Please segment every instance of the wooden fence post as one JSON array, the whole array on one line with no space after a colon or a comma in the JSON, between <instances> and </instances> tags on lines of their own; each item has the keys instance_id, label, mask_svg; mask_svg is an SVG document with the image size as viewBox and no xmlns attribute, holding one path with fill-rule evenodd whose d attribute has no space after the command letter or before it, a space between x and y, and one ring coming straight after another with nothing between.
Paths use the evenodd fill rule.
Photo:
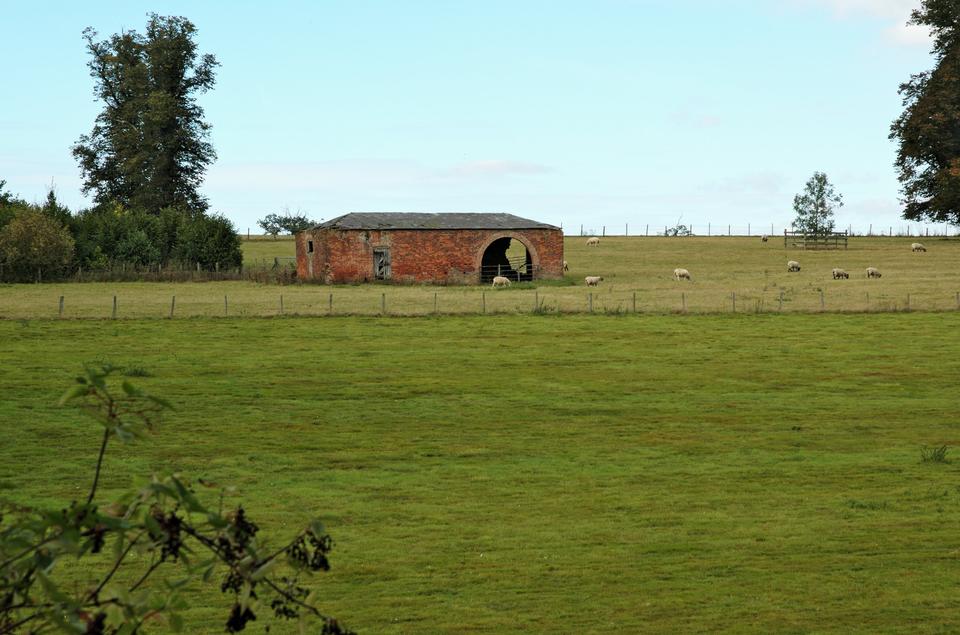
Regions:
<instances>
[{"instance_id":1,"label":"wooden fence post","mask_svg":"<svg viewBox=\"0 0 960 635\"><path fill-rule=\"evenodd\" d=\"M328 313L332 315L333 309L333 293L329 293L328 306Z\"/></svg>"},{"instance_id":2,"label":"wooden fence post","mask_svg":"<svg viewBox=\"0 0 960 635\"><path fill-rule=\"evenodd\" d=\"M593 313L593 293L591 292L589 293L588 294L588 309L590 313Z\"/></svg>"},{"instance_id":3,"label":"wooden fence post","mask_svg":"<svg viewBox=\"0 0 960 635\"><path fill-rule=\"evenodd\" d=\"M960 310L960 292L957 292L955 298L956 296L956 302L958 310Z\"/></svg>"},{"instance_id":4,"label":"wooden fence post","mask_svg":"<svg viewBox=\"0 0 960 635\"><path fill-rule=\"evenodd\" d=\"M384 315L386 314L386 310L385 293L381 293L381 314Z\"/></svg>"},{"instance_id":5,"label":"wooden fence post","mask_svg":"<svg viewBox=\"0 0 960 635\"><path fill-rule=\"evenodd\" d=\"M63 317L64 307L64 296L60 295L62 296L59 296L59 304L58 317L62 318Z\"/></svg>"},{"instance_id":6,"label":"wooden fence post","mask_svg":"<svg viewBox=\"0 0 960 635\"><path fill-rule=\"evenodd\" d=\"M708 223L708 237L711 236L711 230L712 228L711 223Z\"/></svg>"},{"instance_id":7,"label":"wooden fence post","mask_svg":"<svg viewBox=\"0 0 960 635\"><path fill-rule=\"evenodd\" d=\"M279 305L280 315L284 315L284 307L283 296L284 295L280 294L280 303Z\"/></svg>"},{"instance_id":8,"label":"wooden fence post","mask_svg":"<svg viewBox=\"0 0 960 635\"><path fill-rule=\"evenodd\" d=\"M438 313L438 296L437 292L435 292L434 297L433 309L433 313L436 314Z\"/></svg>"},{"instance_id":9,"label":"wooden fence post","mask_svg":"<svg viewBox=\"0 0 960 635\"><path fill-rule=\"evenodd\" d=\"M735 292L732 292L732 312L736 313L736 296Z\"/></svg>"},{"instance_id":10,"label":"wooden fence post","mask_svg":"<svg viewBox=\"0 0 960 635\"><path fill-rule=\"evenodd\" d=\"M637 313L636 300L636 293L635 290L632 294L632 309L633 313Z\"/></svg>"},{"instance_id":11,"label":"wooden fence post","mask_svg":"<svg viewBox=\"0 0 960 635\"><path fill-rule=\"evenodd\" d=\"M174 316L175 306L175 300L176 296L174 295L173 295L171 300L170 311L170 316L171 320Z\"/></svg>"},{"instance_id":12,"label":"wooden fence post","mask_svg":"<svg viewBox=\"0 0 960 635\"><path fill-rule=\"evenodd\" d=\"M647 224L646 227L645 232L645 236L649 236L649 224Z\"/></svg>"},{"instance_id":13,"label":"wooden fence post","mask_svg":"<svg viewBox=\"0 0 960 635\"><path fill-rule=\"evenodd\" d=\"M227 295L224 295L224 316L226 317L228 314L228 306Z\"/></svg>"},{"instance_id":14,"label":"wooden fence post","mask_svg":"<svg viewBox=\"0 0 960 635\"><path fill-rule=\"evenodd\" d=\"M116 319L117 315L117 296L115 295L114 294L113 298L112 319Z\"/></svg>"},{"instance_id":15,"label":"wooden fence post","mask_svg":"<svg viewBox=\"0 0 960 635\"><path fill-rule=\"evenodd\" d=\"M481 295L482 295L482 313L485 314L486 312L485 294L484 290Z\"/></svg>"},{"instance_id":16,"label":"wooden fence post","mask_svg":"<svg viewBox=\"0 0 960 635\"><path fill-rule=\"evenodd\" d=\"M605 237L605 224L602 228L602 236Z\"/></svg>"}]
</instances>

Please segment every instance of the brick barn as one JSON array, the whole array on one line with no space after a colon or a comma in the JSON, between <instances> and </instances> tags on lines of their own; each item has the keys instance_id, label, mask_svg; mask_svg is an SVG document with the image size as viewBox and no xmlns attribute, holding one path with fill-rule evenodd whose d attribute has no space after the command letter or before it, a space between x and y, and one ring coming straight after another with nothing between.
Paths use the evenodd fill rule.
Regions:
<instances>
[{"instance_id":1,"label":"brick barn","mask_svg":"<svg viewBox=\"0 0 960 635\"><path fill-rule=\"evenodd\" d=\"M503 213L349 213L296 234L297 274L300 279L337 283L389 280L405 283L426 282L464 284L489 283L495 275L504 275L515 281L563 277L563 237L561 228Z\"/></svg>"}]
</instances>

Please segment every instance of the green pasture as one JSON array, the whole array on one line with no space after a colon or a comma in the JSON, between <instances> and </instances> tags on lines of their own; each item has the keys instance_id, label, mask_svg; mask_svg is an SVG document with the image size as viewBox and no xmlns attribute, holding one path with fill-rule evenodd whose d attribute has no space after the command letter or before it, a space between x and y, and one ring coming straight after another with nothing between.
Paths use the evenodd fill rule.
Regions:
<instances>
[{"instance_id":1,"label":"green pasture","mask_svg":"<svg viewBox=\"0 0 960 635\"><path fill-rule=\"evenodd\" d=\"M84 362L106 361L152 375L131 380L176 404L155 436L134 446L114 447L106 458L104 498L146 480L152 472L174 471L234 486L253 518L279 542L312 516L322 517L336 541L331 572L317 578L323 608L363 633L718 633L943 633L960 631L960 429L956 394L960 368L960 313L868 314L537 316L324 319L0 320L0 498L57 506L86 492L98 447L97 425L54 403ZM227 604L216 589L193 600L189 632L222 633ZM611 240L608 253L569 249L575 267L594 267L620 247ZM949 462L921 462L921 447L947 444ZM668 264L665 254L635 256L652 270ZM779 262L784 253L757 244L757 251ZM726 276L752 267L729 262ZM668 263L687 266L702 280L697 262Z\"/></svg>"},{"instance_id":2,"label":"green pasture","mask_svg":"<svg viewBox=\"0 0 960 635\"><path fill-rule=\"evenodd\" d=\"M739 313L802 312L947 311L960 309L960 239L925 238L927 253L912 253L909 246L916 238L853 238L848 250L818 251L786 250L780 237L763 244L758 237L666 238L603 238L599 247L586 247L584 238L566 238L564 255L571 268L564 280L520 284L495 290L488 287L379 284L325 286L320 284L280 285L249 282L209 282L163 283L149 282L0 285L0 318L43 318L59 316L59 297L64 296L64 318L101 318L113 316L113 296L117 296L118 318L167 318L176 295L174 317L279 315L282 294L284 314L405 315L499 313L564 312L622 313L627 312L662 313ZM290 258L295 254L292 239L284 238L243 241L247 265L272 265L275 257ZM693 281L675 281L671 272L678 267L689 269ZM586 288L583 280L586 275L604 276L604 281L598 288ZM847 280L832 280L831 269L844 268L852 276ZM883 278L866 280L865 267L879 267ZM788 274L786 264L790 258L801 262L801 272Z\"/></svg>"}]
</instances>

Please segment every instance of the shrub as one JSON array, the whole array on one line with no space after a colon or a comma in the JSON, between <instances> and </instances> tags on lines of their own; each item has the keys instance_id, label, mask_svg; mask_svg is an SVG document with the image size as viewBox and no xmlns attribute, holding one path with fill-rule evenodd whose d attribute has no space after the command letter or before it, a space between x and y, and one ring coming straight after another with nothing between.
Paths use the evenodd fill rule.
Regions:
<instances>
[{"instance_id":1,"label":"shrub","mask_svg":"<svg viewBox=\"0 0 960 635\"><path fill-rule=\"evenodd\" d=\"M0 265L6 278L25 280L59 276L66 272L74 257L74 241L67 230L53 219L41 212L33 210L25 210L18 213L0 232Z\"/></svg>"}]
</instances>

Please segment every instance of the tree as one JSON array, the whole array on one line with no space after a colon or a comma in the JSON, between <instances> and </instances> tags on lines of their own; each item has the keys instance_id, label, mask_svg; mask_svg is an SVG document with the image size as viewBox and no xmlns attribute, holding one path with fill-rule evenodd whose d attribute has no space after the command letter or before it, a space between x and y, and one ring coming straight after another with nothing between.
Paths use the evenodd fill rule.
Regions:
<instances>
[{"instance_id":1,"label":"tree","mask_svg":"<svg viewBox=\"0 0 960 635\"><path fill-rule=\"evenodd\" d=\"M890 139L899 141L899 150L895 164L899 171L904 219L960 223L960 9L954 0L923 0L920 8L913 11L910 24L929 27L934 38L932 53L935 59L934 70L914 75L899 88L905 110L891 126Z\"/></svg>"},{"instance_id":2,"label":"tree","mask_svg":"<svg viewBox=\"0 0 960 635\"><path fill-rule=\"evenodd\" d=\"M202 268L208 269L240 267L242 263L242 254L240 238L231 222L223 216L215 215L202 215L194 217L181 227L178 242L178 260L188 263L199 263Z\"/></svg>"},{"instance_id":3,"label":"tree","mask_svg":"<svg viewBox=\"0 0 960 635\"><path fill-rule=\"evenodd\" d=\"M20 212L0 230L0 262L5 277L28 280L33 279L40 280L44 277L52 278L64 274L74 257L74 241L67 229L41 211L33 210L25 210Z\"/></svg>"},{"instance_id":4,"label":"tree","mask_svg":"<svg viewBox=\"0 0 960 635\"><path fill-rule=\"evenodd\" d=\"M258 225L268 234L275 237L282 231L293 234L303 231L311 227L316 224L304 214L302 212L292 213L285 209L282 214L269 214L262 219L258 221Z\"/></svg>"},{"instance_id":5,"label":"tree","mask_svg":"<svg viewBox=\"0 0 960 635\"><path fill-rule=\"evenodd\" d=\"M830 233L834 230L834 215L835 209L843 206L842 195L836 193L826 174L821 172L815 172L806 184L803 193L795 196L794 201L794 208L796 215L793 225L796 231L814 235Z\"/></svg>"},{"instance_id":6,"label":"tree","mask_svg":"<svg viewBox=\"0 0 960 635\"><path fill-rule=\"evenodd\" d=\"M196 483L180 475L155 476L143 487L107 503L99 490L104 454L113 439L128 444L144 438L170 404L123 381L118 388L112 376L120 369L106 365L88 368L61 400L61 405L76 405L103 427L96 465L86 498L50 511L6 504L0 517L0 634L58 632L82 634L138 634L146 623L183 631L183 612L197 588L216 587L230 599L224 621L227 632L235 633L267 611L279 619L299 620L302 632L311 622L320 624L320 634L351 635L336 620L319 612L303 577L328 569L332 540L318 521L313 521L290 538L268 549L260 528L240 505L224 511L225 490L220 491L218 504L206 506L195 487L220 488L199 478Z\"/></svg>"},{"instance_id":7,"label":"tree","mask_svg":"<svg viewBox=\"0 0 960 635\"><path fill-rule=\"evenodd\" d=\"M90 28L83 32L91 58L87 66L95 83L94 94L104 105L90 134L81 136L72 149L84 177L83 192L93 193L97 204L117 202L126 207L156 214L163 208L172 206L193 212L204 212L208 203L198 190L207 167L217 158L209 139L210 125L204 121L202 109L195 98L213 87L216 58L209 54L199 56L194 38L197 30L190 21L182 17L166 17L150 13L145 35L129 30L97 42L97 32Z\"/></svg>"},{"instance_id":8,"label":"tree","mask_svg":"<svg viewBox=\"0 0 960 635\"><path fill-rule=\"evenodd\" d=\"M283 228L280 222L280 216L276 214L272 213L266 216L262 219L258 220L258 225L268 234L275 238L283 229Z\"/></svg>"}]
</instances>

